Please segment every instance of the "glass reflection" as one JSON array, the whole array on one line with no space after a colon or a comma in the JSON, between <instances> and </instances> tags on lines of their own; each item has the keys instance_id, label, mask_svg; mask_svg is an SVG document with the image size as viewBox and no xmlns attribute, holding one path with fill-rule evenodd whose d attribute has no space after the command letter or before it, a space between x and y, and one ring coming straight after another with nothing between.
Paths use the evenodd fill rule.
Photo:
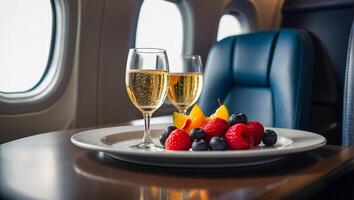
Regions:
<instances>
[{"instance_id":1,"label":"glass reflection","mask_svg":"<svg viewBox=\"0 0 354 200\"><path fill-rule=\"evenodd\" d=\"M226 198L230 195L242 198L257 195L255 192L257 187L261 188L269 186L276 187L279 183L265 180L261 181L245 174L240 173L238 178L223 175L219 176L204 176L196 176L191 173L191 176L182 172L180 174L178 169L174 172L169 170L165 171L159 168L155 168L155 171L149 171L145 168L140 166L133 167L129 164L113 160L102 153L91 152L90 154L84 154L75 158L73 168L76 173L84 178L86 182L93 182L100 185L100 189L96 189L95 193L99 190L109 190L123 191L120 195L124 195L128 198L132 199L149 200L196 200L221 199Z\"/></svg>"},{"instance_id":2,"label":"glass reflection","mask_svg":"<svg viewBox=\"0 0 354 200\"><path fill-rule=\"evenodd\" d=\"M184 189L179 190L173 189L169 189L153 186L151 187L140 187L140 193L139 200L208 200L209 198L208 192L207 190L199 189L190 189L192 190Z\"/></svg>"}]
</instances>

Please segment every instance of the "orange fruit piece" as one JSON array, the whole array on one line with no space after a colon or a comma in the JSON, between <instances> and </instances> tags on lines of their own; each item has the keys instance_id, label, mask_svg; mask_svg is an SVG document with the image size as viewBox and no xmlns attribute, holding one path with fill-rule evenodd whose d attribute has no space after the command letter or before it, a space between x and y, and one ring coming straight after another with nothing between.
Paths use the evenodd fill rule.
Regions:
<instances>
[{"instance_id":1,"label":"orange fruit piece","mask_svg":"<svg viewBox=\"0 0 354 200\"><path fill-rule=\"evenodd\" d=\"M204 124L207 122L207 118L199 106L200 105L195 104L192 109L189 115L179 114L181 113L175 112L173 114L173 122L174 126L178 128L183 129L188 133L194 128L199 128ZM187 119L189 120L187 123Z\"/></svg>"},{"instance_id":2,"label":"orange fruit piece","mask_svg":"<svg viewBox=\"0 0 354 200\"><path fill-rule=\"evenodd\" d=\"M220 105L218 109L215 112L215 113L210 116L208 121L211 121L212 119L219 118L225 120L227 123L229 120L229 113L228 109L225 104L224 105L220 98L219 100L218 98L219 105Z\"/></svg>"},{"instance_id":3,"label":"orange fruit piece","mask_svg":"<svg viewBox=\"0 0 354 200\"><path fill-rule=\"evenodd\" d=\"M225 120L227 123L229 120L229 112L226 106L224 105L221 106L216 110L214 114L210 116L210 120L211 119L219 118Z\"/></svg>"},{"instance_id":4,"label":"orange fruit piece","mask_svg":"<svg viewBox=\"0 0 354 200\"><path fill-rule=\"evenodd\" d=\"M174 112L173 115L173 123L176 128L182 128L184 125L188 117L188 115L181 114L177 112Z\"/></svg>"},{"instance_id":5,"label":"orange fruit piece","mask_svg":"<svg viewBox=\"0 0 354 200\"><path fill-rule=\"evenodd\" d=\"M183 129L188 133L194 128L199 128L208 121L205 115L201 109L198 104L195 104L192 109L188 117L191 121L188 126L187 126Z\"/></svg>"}]
</instances>

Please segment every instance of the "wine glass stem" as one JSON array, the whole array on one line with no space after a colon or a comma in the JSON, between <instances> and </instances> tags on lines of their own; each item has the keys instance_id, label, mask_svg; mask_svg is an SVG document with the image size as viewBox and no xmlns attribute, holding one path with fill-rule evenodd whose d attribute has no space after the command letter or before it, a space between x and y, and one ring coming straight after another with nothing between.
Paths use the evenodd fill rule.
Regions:
<instances>
[{"instance_id":1,"label":"wine glass stem","mask_svg":"<svg viewBox=\"0 0 354 200\"><path fill-rule=\"evenodd\" d=\"M144 122L145 126L144 131L143 143L147 144L151 144L152 142L150 131L150 124L151 114L143 114L144 118Z\"/></svg>"},{"instance_id":2,"label":"wine glass stem","mask_svg":"<svg viewBox=\"0 0 354 200\"><path fill-rule=\"evenodd\" d=\"M185 114L183 115L187 114L187 110L179 110L180 114Z\"/></svg>"}]
</instances>

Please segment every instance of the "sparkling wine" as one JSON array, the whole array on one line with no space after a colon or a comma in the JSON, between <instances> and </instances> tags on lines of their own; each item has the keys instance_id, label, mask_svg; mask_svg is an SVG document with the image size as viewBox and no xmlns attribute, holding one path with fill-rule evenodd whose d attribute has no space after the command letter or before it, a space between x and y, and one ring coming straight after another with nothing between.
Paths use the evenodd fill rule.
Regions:
<instances>
[{"instance_id":1,"label":"sparkling wine","mask_svg":"<svg viewBox=\"0 0 354 200\"><path fill-rule=\"evenodd\" d=\"M169 81L168 98L173 105L179 110L185 112L191 105L195 103L200 95L202 89L203 83L203 77L202 73L194 72L188 72L184 73L170 73L169 76Z\"/></svg>"},{"instance_id":2,"label":"sparkling wine","mask_svg":"<svg viewBox=\"0 0 354 200\"><path fill-rule=\"evenodd\" d=\"M129 97L133 103L142 113L151 114L157 109L161 106L165 99L167 94L168 80L168 72L164 71L154 70L137 70L131 69L127 74L126 81L126 85Z\"/></svg>"}]
</instances>

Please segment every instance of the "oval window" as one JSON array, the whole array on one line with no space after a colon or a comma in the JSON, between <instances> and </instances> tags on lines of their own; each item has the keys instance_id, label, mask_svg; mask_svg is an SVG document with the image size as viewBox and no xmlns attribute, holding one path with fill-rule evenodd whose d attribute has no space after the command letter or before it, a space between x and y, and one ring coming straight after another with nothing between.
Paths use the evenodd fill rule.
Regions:
<instances>
[{"instance_id":1,"label":"oval window","mask_svg":"<svg viewBox=\"0 0 354 200\"><path fill-rule=\"evenodd\" d=\"M153 47L165 49L169 55L181 55L183 48L183 23L182 16L180 10L176 4L174 3L162 0L144 0L140 12L137 27L135 47Z\"/></svg>"},{"instance_id":2,"label":"oval window","mask_svg":"<svg viewBox=\"0 0 354 200\"><path fill-rule=\"evenodd\" d=\"M242 29L240 21L238 17L234 15L230 14L224 14L221 18L219 23L217 37L217 41L219 41L224 38L242 33Z\"/></svg>"},{"instance_id":3,"label":"oval window","mask_svg":"<svg viewBox=\"0 0 354 200\"><path fill-rule=\"evenodd\" d=\"M0 34L0 92L9 93L16 93L28 91L34 88L38 85L45 75L49 61L50 53L52 48L53 16L52 2L48 0L22 1L24 0L0 0L0 25L1 29Z\"/></svg>"}]
</instances>

